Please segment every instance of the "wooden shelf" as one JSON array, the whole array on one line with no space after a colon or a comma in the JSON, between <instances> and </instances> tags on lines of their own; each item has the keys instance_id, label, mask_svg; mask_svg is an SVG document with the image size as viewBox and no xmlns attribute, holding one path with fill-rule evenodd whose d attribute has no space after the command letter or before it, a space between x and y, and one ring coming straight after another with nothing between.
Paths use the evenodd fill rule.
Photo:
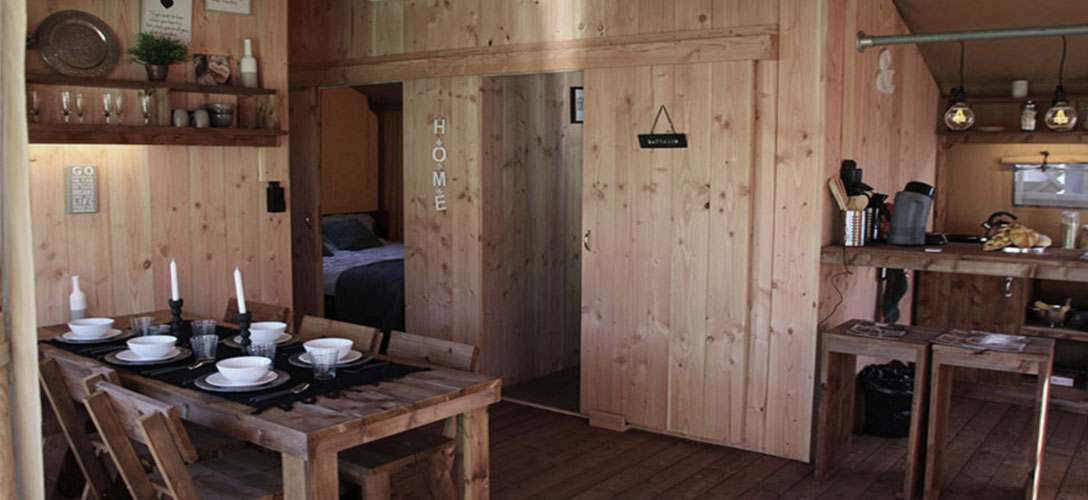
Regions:
<instances>
[{"instance_id":1,"label":"wooden shelf","mask_svg":"<svg viewBox=\"0 0 1088 500\"><path fill-rule=\"evenodd\" d=\"M29 123L29 143L105 144L185 145L275 147L279 145L279 138L287 133L279 130L225 128L208 128L83 124L63 124Z\"/></svg>"},{"instance_id":2,"label":"wooden shelf","mask_svg":"<svg viewBox=\"0 0 1088 500\"><path fill-rule=\"evenodd\" d=\"M250 95L274 95L278 93L276 89L250 88L235 86L208 86L187 82L159 82L96 78L83 78L58 75L27 75L27 84L63 85L85 87L128 89L168 89L172 91L215 94Z\"/></svg>"},{"instance_id":3,"label":"wooden shelf","mask_svg":"<svg viewBox=\"0 0 1088 500\"><path fill-rule=\"evenodd\" d=\"M1088 132L1080 130L1065 132L1057 132L1036 130L1031 132L1008 131L996 132L966 131L962 132L945 131L939 135L946 146L958 144L1045 144L1088 143Z\"/></svg>"},{"instance_id":4,"label":"wooden shelf","mask_svg":"<svg viewBox=\"0 0 1088 500\"><path fill-rule=\"evenodd\" d=\"M1050 338L1054 339L1075 341L1082 342L1088 342L1088 332L1074 329L1059 327L1052 327L1041 325L1028 324L1023 326L1022 331L1024 335Z\"/></svg>"},{"instance_id":5,"label":"wooden shelf","mask_svg":"<svg viewBox=\"0 0 1088 500\"><path fill-rule=\"evenodd\" d=\"M837 245L826 246L821 251L821 263L831 265L845 264L855 266L901 269L1011 277L1043 279L1082 282L1088 282L1088 263L1079 259L1086 251L1074 249L1048 249L1043 255L1021 254L1012 254L1001 252L983 252L981 244L951 243L943 246L923 247L905 247L883 244L861 247L844 247ZM925 252L926 248L942 250L939 252Z\"/></svg>"}]
</instances>

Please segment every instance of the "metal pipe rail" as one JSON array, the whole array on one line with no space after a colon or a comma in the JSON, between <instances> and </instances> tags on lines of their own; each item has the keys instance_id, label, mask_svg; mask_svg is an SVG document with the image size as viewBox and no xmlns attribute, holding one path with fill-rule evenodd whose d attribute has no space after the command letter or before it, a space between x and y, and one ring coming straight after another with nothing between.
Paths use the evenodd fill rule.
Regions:
<instances>
[{"instance_id":1,"label":"metal pipe rail","mask_svg":"<svg viewBox=\"0 0 1088 500\"><path fill-rule=\"evenodd\" d=\"M970 41L1021 38L1047 37L1067 35L1088 35L1088 25L1068 25L1066 26L1035 27L952 32L880 36L870 36L863 31L859 31L856 43L859 52L863 52L868 48L872 46Z\"/></svg>"}]
</instances>

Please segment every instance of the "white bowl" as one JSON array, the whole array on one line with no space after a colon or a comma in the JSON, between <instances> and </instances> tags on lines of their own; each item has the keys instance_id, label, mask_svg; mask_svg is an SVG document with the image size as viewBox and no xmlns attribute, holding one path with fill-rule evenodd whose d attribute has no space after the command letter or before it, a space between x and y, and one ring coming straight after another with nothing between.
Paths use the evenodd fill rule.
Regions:
<instances>
[{"instance_id":1,"label":"white bowl","mask_svg":"<svg viewBox=\"0 0 1088 500\"><path fill-rule=\"evenodd\" d=\"M99 338L105 336L111 329L114 323L113 318L85 318L72 321L68 323L69 328L75 336L83 338Z\"/></svg>"},{"instance_id":2,"label":"white bowl","mask_svg":"<svg viewBox=\"0 0 1088 500\"><path fill-rule=\"evenodd\" d=\"M152 359L162 358L175 347L177 339L175 336L167 335L151 335L132 338L127 341L127 345L130 350L139 357L143 358Z\"/></svg>"},{"instance_id":3,"label":"white bowl","mask_svg":"<svg viewBox=\"0 0 1088 500\"><path fill-rule=\"evenodd\" d=\"M284 334L287 326L286 323L266 321L252 323L249 328L251 341L259 343L266 343L273 342L282 335Z\"/></svg>"},{"instance_id":4,"label":"white bowl","mask_svg":"<svg viewBox=\"0 0 1088 500\"><path fill-rule=\"evenodd\" d=\"M219 373L232 382L242 384L255 382L267 373L271 366L271 360L265 357L253 356L242 356L227 359L217 362L216 366Z\"/></svg>"},{"instance_id":5,"label":"white bowl","mask_svg":"<svg viewBox=\"0 0 1088 500\"><path fill-rule=\"evenodd\" d=\"M305 342L303 345L307 353L316 348L334 348L338 350L338 359L342 359L348 355L352 349L354 343L350 339L342 338L320 338Z\"/></svg>"}]
</instances>

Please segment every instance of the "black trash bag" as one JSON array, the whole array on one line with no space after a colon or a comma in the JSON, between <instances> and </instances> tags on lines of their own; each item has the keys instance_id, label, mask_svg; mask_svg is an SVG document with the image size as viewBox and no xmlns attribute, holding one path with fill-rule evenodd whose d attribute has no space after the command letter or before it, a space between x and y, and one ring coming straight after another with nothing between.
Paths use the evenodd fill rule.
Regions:
<instances>
[{"instance_id":1,"label":"black trash bag","mask_svg":"<svg viewBox=\"0 0 1088 500\"><path fill-rule=\"evenodd\" d=\"M897 361L882 365L869 365L862 370L860 376L865 396L864 412L865 416L865 433L881 437L898 438L907 437L909 433L914 382L914 368Z\"/></svg>"}]
</instances>

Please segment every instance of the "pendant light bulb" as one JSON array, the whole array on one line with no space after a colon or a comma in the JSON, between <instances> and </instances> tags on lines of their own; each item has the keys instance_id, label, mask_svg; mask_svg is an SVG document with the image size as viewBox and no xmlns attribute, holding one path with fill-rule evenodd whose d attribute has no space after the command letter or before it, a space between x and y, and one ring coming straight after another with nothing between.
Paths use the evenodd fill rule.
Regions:
<instances>
[{"instance_id":1,"label":"pendant light bulb","mask_svg":"<svg viewBox=\"0 0 1088 500\"><path fill-rule=\"evenodd\" d=\"M944 114L944 122L948 129L954 131L961 131L969 129L975 122L975 113L965 102L965 93L960 89L953 90L953 104L948 108Z\"/></svg>"},{"instance_id":2,"label":"pendant light bulb","mask_svg":"<svg viewBox=\"0 0 1088 500\"><path fill-rule=\"evenodd\" d=\"M1063 86L1064 65L1067 49L1067 41L1064 35L1061 37L1062 43L1062 52L1059 67L1058 84L1056 88L1055 95L1052 105L1046 112L1044 118L1044 122L1048 128L1054 131L1061 132L1072 130L1075 126L1077 122L1077 117L1075 109L1069 105Z\"/></svg>"},{"instance_id":3,"label":"pendant light bulb","mask_svg":"<svg viewBox=\"0 0 1088 500\"><path fill-rule=\"evenodd\" d=\"M1048 128L1054 131L1063 132L1074 129L1078 119L1075 109L1067 101L1063 87L1060 85L1056 88L1055 98L1052 105L1045 113L1044 121Z\"/></svg>"}]
</instances>

